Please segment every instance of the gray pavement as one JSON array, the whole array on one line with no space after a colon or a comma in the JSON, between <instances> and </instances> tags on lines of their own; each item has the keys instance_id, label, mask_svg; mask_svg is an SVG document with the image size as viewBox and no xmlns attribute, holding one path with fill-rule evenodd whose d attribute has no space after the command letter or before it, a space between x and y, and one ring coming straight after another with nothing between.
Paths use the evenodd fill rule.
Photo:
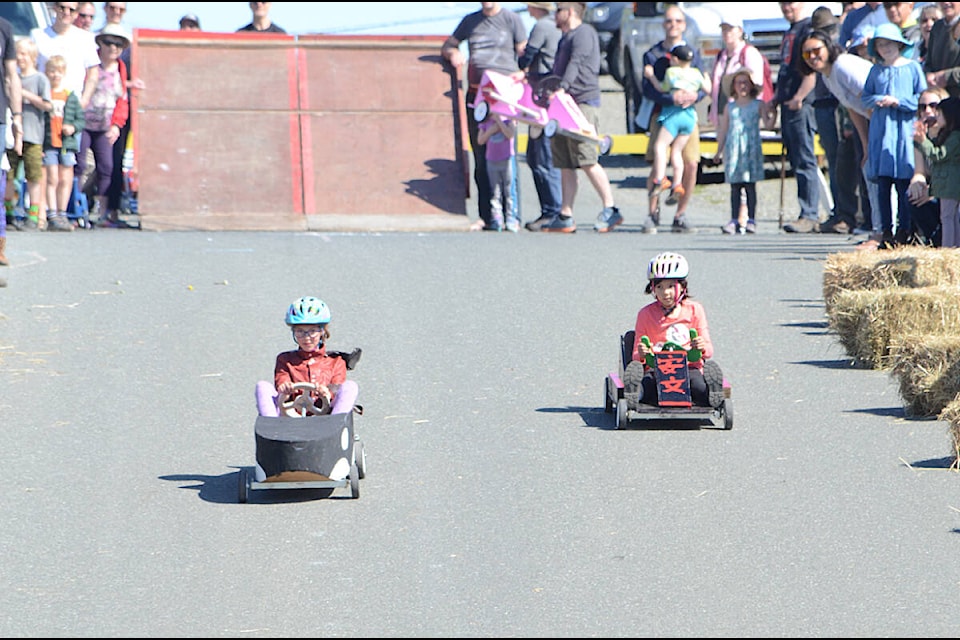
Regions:
<instances>
[{"instance_id":1,"label":"gray pavement","mask_svg":"<svg viewBox=\"0 0 960 640\"><path fill-rule=\"evenodd\" d=\"M722 214L704 206L695 213L704 232L690 235L632 233L639 220L630 209L622 233L572 235L439 232L143 232L119 230L11 234L0 302L0 421L3 426L0 550L0 636L13 637L955 637L959 586L952 565L960 538L960 508L947 428L941 421L905 419L895 382L887 373L854 368L827 327L821 293L824 258L850 246L843 236L783 235L766 215L756 236L721 236ZM320 295L333 310L331 347L365 351L355 372L365 413L355 421L369 460L359 500L301 492L259 495L237 504L237 469L254 465L254 383L271 375L275 354L294 345L282 322L287 303L303 294ZM645 302L643 270L652 254L667 249L683 252L692 263L691 291L708 309L717 359L733 385L734 429L611 428L614 416L603 411L603 379L617 364L617 342ZM586 195L578 219L588 230L596 211Z\"/></svg>"}]
</instances>

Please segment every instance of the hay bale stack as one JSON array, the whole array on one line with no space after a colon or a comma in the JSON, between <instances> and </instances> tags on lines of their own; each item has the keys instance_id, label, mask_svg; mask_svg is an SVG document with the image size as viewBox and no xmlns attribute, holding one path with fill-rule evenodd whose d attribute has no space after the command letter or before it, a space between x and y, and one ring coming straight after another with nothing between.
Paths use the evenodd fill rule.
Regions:
<instances>
[{"instance_id":1,"label":"hay bale stack","mask_svg":"<svg viewBox=\"0 0 960 640\"><path fill-rule=\"evenodd\" d=\"M841 291L836 294L828 316L829 328L836 333L847 353L860 363L875 369L889 368L890 347L892 340L908 335L956 335L960 324L960 289L956 286L933 286L920 288L908 288L894 287L886 289Z\"/></svg>"},{"instance_id":2,"label":"hay bale stack","mask_svg":"<svg viewBox=\"0 0 960 640\"><path fill-rule=\"evenodd\" d=\"M940 415L939 419L948 423L952 442L954 461L951 469L960 470L960 396L959 396L949 403Z\"/></svg>"},{"instance_id":3,"label":"hay bale stack","mask_svg":"<svg viewBox=\"0 0 960 640\"><path fill-rule=\"evenodd\" d=\"M894 287L908 287L913 288L940 285L954 285L960 288L960 250L920 246L906 245L891 250L879 251L857 251L832 254L826 258L823 279L823 296L828 312L838 292L848 290L873 290Z\"/></svg>"},{"instance_id":4,"label":"hay bale stack","mask_svg":"<svg viewBox=\"0 0 960 640\"><path fill-rule=\"evenodd\" d=\"M910 416L937 417L960 392L960 335L912 335L903 335L893 339L890 346L891 375L898 379L900 395L904 401L905 412Z\"/></svg>"}]
</instances>

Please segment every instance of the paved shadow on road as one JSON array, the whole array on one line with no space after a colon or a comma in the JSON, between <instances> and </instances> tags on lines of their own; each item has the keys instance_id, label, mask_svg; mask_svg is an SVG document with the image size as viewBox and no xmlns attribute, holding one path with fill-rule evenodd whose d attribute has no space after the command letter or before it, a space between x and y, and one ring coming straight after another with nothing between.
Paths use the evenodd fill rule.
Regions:
<instances>
[{"instance_id":1,"label":"paved shadow on road","mask_svg":"<svg viewBox=\"0 0 960 640\"><path fill-rule=\"evenodd\" d=\"M606 413L599 407L567 406L569 407L546 407L537 409L537 413L579 413L586 427L614 431L616 417L615 413ZM701 423L690 420L670 420L634 420L630 422L628 428L623 430L644 431L660 431L664 430L681 431L699 431L705 426L709 427L712 423L708 418Z\"/></svg>"},{"instance_id":2,"label":"paved shadow on road","mask_svg":"<svg viewBox=\"0 0 960 640\"><path fill-rule=\"evenodd\" d=\"M232 467L239 471L226 473L218 476L183 474L160 476L161 480L193 484L181 486L182 489L197 490L202 501L218 504L234 504L239 502L238 486L240 469L247 468L250 473L252 469L245 467ZM326 498L333 499L352 499L348 493L333 495L334 489L291 489L289 490L253 490L249 492L249 502L261 504L293 503L309 501Z\"/></svg>"}]
</instances>

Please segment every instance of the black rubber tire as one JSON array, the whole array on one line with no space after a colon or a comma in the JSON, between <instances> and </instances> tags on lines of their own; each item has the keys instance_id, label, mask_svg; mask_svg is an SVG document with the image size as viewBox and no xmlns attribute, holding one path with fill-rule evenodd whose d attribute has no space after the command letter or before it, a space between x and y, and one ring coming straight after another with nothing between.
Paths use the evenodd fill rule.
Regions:
<instances>
[{"instance_id":1,"label":"black rubber tire","mask_svg":"<svg viewBox=\"0 0 960 640\"><path fill-rule=\"evenodd\" d=\"M628 410L627 401L624 397L618 400L616 418L616 429L619 430L627 428L629 420L628 421L627 414Z\"/></svg>"},{"instance_id":2,"label":"black rubber tire","mask_svg":"<svg viewBox=\"0 0 960 640\"><path fill-rule=\"evenodd\" d=\"M731 430L733 427L733 419L734 419L732 398L725 398L723 404L723 420L724 418L723 426L724 430Z\"/></svg>"}]
</instances>

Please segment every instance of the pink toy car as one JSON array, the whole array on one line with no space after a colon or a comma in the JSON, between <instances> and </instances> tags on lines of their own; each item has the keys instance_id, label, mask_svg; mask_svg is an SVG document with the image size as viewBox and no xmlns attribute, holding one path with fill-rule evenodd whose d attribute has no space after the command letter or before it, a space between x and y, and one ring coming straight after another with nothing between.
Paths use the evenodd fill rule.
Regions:
<instances>
[{"instance_id":1,"label":"pink toy car","mask_svg":"<svg viewBox=\"0 0 960 640\"><path fill-rule=\"evenodd\" d=\"M598 144L602 155L607 155L612 147L612 139L609 135L600 136L593 125L588 121L571 96L565 93L553 94L559 87L559 78L552 76L542 79L535 90L524 80L492 71L486 71L481 80L473 106L475 119L479 122L485 120L491 112L541 129L548 138L558 133L583 141L591 141ZM536 137L540 132L531 131L531 136Z\"/></svg>"}]
</instances>

